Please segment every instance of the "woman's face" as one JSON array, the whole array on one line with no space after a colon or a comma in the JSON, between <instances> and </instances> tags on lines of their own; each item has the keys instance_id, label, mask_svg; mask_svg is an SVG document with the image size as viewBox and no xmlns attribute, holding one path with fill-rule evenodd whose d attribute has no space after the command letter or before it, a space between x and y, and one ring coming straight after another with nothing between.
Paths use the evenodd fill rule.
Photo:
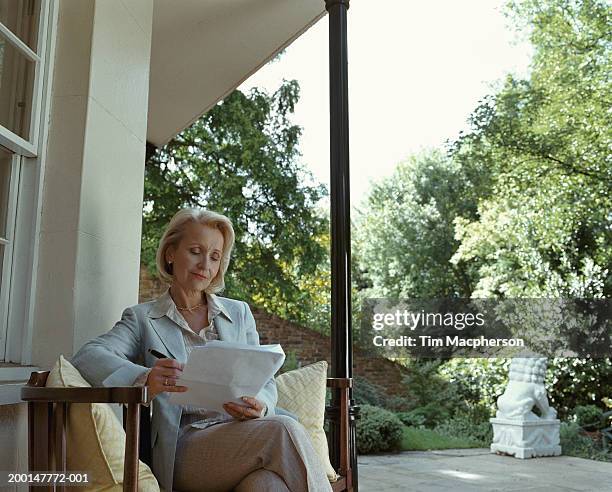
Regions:
<instances>
[{"instance_id":1,"label":"woman's face","mask_svg":"<svg viewBox=\"0 0 612 492\"><path fill-rule=\"evenodd\" d=\"M173 285L181 288L186 291L203 291L208 287L219 271L224 241L223 235L218 229L197 223L190 222L185 228L182 239L176 247L170 246L166 251L166 261L171 263L173 268Z\"/></svg>"}]
</instances>

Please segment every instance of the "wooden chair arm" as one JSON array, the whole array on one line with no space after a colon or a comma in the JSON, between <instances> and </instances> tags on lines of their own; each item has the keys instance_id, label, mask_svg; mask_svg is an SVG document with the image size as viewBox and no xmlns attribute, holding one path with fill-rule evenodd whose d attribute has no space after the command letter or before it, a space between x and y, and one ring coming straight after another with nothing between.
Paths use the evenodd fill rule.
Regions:
<instances>
[{"instance_id":1,"label":"wooden chair arm","mask_svg":"<svg viewBox=\"0 0 612 492\"><path fill-rule=\"evenodd\" d=\"M21 389L21 397L23 401L34 402L65 403L111 403L130 404L135 403L139 404L146 403L148 395L146 387L94 387L72 388L60 388L46 387L46 382L50 371L36 371L31 373L29 380Z\"/></svg>"},{"instance_id":2,"label":"wooden chair arm","mask_svg":"<svg viewBox=\"0 0 612 492\"><path fill-rule=\"evenodd\" d=\"M147 387L110 387L104 388L96 387L62 388L45 388L24 386L21 390L21 397L23 401L34 402L79 403L100 403L141 404L147 402Z\"/></svg>"}]
</instances>

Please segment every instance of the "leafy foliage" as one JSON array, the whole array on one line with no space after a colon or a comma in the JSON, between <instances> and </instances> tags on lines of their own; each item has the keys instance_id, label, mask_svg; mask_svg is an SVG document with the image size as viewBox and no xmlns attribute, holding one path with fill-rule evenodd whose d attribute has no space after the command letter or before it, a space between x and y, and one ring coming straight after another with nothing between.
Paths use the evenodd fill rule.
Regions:
<instances>
[{"instance_id":1,"label":"leafy foliage","mask_svg":"<svg viewBox=\"0 0 612 492\"><path fill-rule=\"evenodd\" d=\"M312 267L311 274L296 274L296 284L302 295L300 299L302 309L300 322L309 327L315 329L324 334L329 335L331 324L331 272L330 255L326 254L320 262ZM327 254L330 250L330 234L327 230L326 232L312 238ZM318 213L320 217L324 217L326 212L319 210Z\"/></svg>"},{"instance_id":2,"label":"leafy foliage","mask_svg":"<svg viewBox=\"0 0 612 492\"><path fill-rule=\"evenodd\" d=\"M594 360L586 359L555 358L550 360L545 383L551 404L558 412L559 418L565 419L570 417L574 408L580 405L591 404L603 407L604 401L612 395L612 365L609 359L598 359Z\"/></svg>"},{"instance_id":3,"label":"leafy foliage","mask_svg":"<svg viewBox=\"0 0 612 492\"><path fill-rule=\"evenodd\" d=\"M573 456L601 461L612 462L612 452L607 452L596 442L588 436L583 434L582 430L578 424L574 422L562 422L560 428L560 442L564 455Z\"/></svg>"},{"instance_id":4,"label":"leafy foliage","mask_svg":"<svg viewBox=\"0 0 612 492\"><path fill-rule=\"evenodd\" d=\"M465 401L475 405L483 406L493 412L496 408L497 399L504 391L507 385L510 359L494 358L471 359L463 358L457 358L449 361L439 367L438 374L452 385Z\"/></svg>"},{"instance_id":5,"label":"leafy foliage","mask_svg":"<svg viewBox=\"0 0 612 492\"><path fill-rule=\"evenodd\" d=\"M454 236L454 219L458 216L475 216L476 208L475 185L458 165L438 151L432 150L411 158L399 165L392 176L375 185L357 219L354 246L357 251L355 257L359 266L358 280L370 288L362 289L362 295L372 297L415 297L419 298L469 296L471 292L471 281L462 265L454 266L448 262L459 245Z\"/></svg>"},{"instance_id":6,"label":"leafy foliage","mask_svg":"<svg viewBox=\"0 0 612 492\"><path fill-rule=\"evenodd\" d=\"M387 396L384 392L384 390L361 376L354 376L353 398L357 405L368 405L382 407L387 407Z\"/></svg>"},{"instance_id":7,"label":"leafy foliage","mask_svg":"<svg viewBox=\"0 0 612 492\"><path fill-rule=\"evenodd\" d=\"M595 405L579 405L574 410L576 422L581 428L589 430L596 430L604 427L603 416L603 410Z\"/></svg>"},{"instance_id":8,"label":"leafy foliage","mask_svg":"<svg viewBox=\"0 0 612 492\"><path fill-rule=\"evenodd\" d=\"M450 145L448 157L437 151L418 155L399 165L394 175L375 186L357 223L356 247L366 287L362 295L404 297L609 297L612 292L612 277L609 270L612 261L612 175L611 133L612 121L609 74L612 67L611 11L603 0L511 2L510 10L516 22L529 28L535 52L530 79L521 80L509 75L500 91L483 99L470 117L471 128Z\"/></svg>"},{"instance_id":9,"label":"leafy foliage","mask_svg":"<svg viewBox=\"0 0 612 492\"><path fill-rule=\"evenodd\" d=\"M328 220L316 209L316 203L327 194L325 187L313 183L311 177L299 163L298 141L301 130L289 120L299 96L299 87L296 81L286 81L273 95L254 88L248 95L236 90L152 156L146 162L142 254L143 260L152 268L156 248L164 226L178 209L186 206L207 208L225 214L232 220L236 234L235 250L226 281L226 295L246 300L292 321L305 322L319 308L320 268L327 256ZM304 279L311 279L308 285Z\"/></svg>"},{"instance_id":10,"label":"leafy foliage","mask_svg":"<svg viewBox=\"0 0 612 492\"><path fill-rule=\"evenodd\" d=\"M405 412L396 412L396 414L403 424L410 427L424 428L427 420L425 416L417 409L414 410Z\"/></svg>"},{"instance_id":11,"label":"leafy foliage","mask_svg":"<svg viewBox=\"0 0 612 492\"><path fill-rule=\"evenodd\" d=\"M408 374L403 381L407 389L407 410L410 414L410 418L414 421L421 421L426 427L433 427L437 424L451 418L459 411L467 409L467 401L460 392L458 386L451 383L440 375L438 371L443 362L435 360L411 360L408 366Z\"/></svg>"},{"instance_id":12,"label":"leafy foliage","mask_svg":"<svg viewBox=\"0 0 612 492\"><path fill-rule=\"evenodd\" d=\"M463 439L468 440L483 446L489 446L493 437L492 426L488 420L490 416L482 407L476 407L465 411L459 411L453 417L442 422L435 426L434 430L441 435L458 439Z\"/></svg>"},{"instance_id":13,"label":"leafy foliage","mask_svg":"<svg viewBox=\"0 0 612 492\"><path fill-rule=\"evenodd\" d=\"M491 190L478 204L478 221L468 217L457 217L457 237L462 244L452 258L453 265L463 264L477 272L478 281L472 293L473 297L609 297L612 287L609 266L612 262L612 197L609 192L612 182L611 126L609 73L612 67L610 22L612 13L604 1L592 0L576 1L564 0L530 1L511 3L511 10L517 22L529 26L535 51L530 80L518 80L509 75L500 93L485 98L471 116L472 130L459 138L452 148L452 156L467 168L481 168L484 162L489 170Z\"/></svg>"},{"instance_id":14,"label":"leafy foliage","mask_svg":"<svg viewBox=\"0 0 612 492\"><path fill-rule=\"evenodd\" d=\"M605 0L511 0L508 12L518 27L529 33L534 50L530 76L525 80L509 75L502 83L500 89L483 99L471 114L469 130L449 144L447 155L434 151L418 155L399 165L394 175L374 188L357 223L356 239L359 265L360 295L417 298L459 296L478 298L610 298L612 293L612 132L612 106L610 76L612 65L612 10ZM409 384L411 416L420 411L429 425L449 420L455 404L427 405L440 393L457 402L462 412L466 403L493 408L507 381L506 360L456 360L432 369L429 378L415 372ZM599 404L612 393L612 362L608 359L551 359L546 381L551 403L565 419L578 404ZM453 384L453 394L449 394L443 379Z\"/></svg>"},{"instance_id":15,"label":"leafy foliage","mask_svg":"<svg viewBox=\"0 0 612 492\"><path fill-rule=\"evenodd\" d=\"M396 451L400 449L403 432L403 425L396 415L389 411L375 406L367 405L363 405L360 410L360 417L357 421L357 432L356 439L358 452L361 454L367 454L388 451Z\"/></svg>"}]
</instances>

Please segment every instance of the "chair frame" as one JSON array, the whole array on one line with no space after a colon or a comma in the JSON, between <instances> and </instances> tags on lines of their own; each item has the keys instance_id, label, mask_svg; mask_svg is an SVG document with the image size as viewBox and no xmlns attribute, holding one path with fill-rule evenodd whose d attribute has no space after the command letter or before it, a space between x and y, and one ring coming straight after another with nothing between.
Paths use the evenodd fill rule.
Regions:
<instances>
[{"instance_id":1,"label":"chair frame","mask_svg":"<svg viewBox=\"0 0 612 492\"><path fill-rule=\"evenodd\" d=\"M126 446L124 466L123 491L138 492L138 459L150 465L151 461L149 440L150 432L149 411L141 412L141 405L147 401L147 387L122 387L50 388L45 387L49 371L35 371L21 390L21 399L28 403L28 455L30 472L41 471L67 472L66 447L67 417L68 405L72 403L110 403L123 404L124 427L126 432ZM331 484L333 492L353 491L349 431L349 392L352 385L352 378L327 378L327 386L334 391L340 391L340 460L338 472L341 478ZM66 487L59 483L55 488L51 483L48 487L30 486L30 492L45 490L57 490L65 492Z\"/></svg>"}]
</instances>

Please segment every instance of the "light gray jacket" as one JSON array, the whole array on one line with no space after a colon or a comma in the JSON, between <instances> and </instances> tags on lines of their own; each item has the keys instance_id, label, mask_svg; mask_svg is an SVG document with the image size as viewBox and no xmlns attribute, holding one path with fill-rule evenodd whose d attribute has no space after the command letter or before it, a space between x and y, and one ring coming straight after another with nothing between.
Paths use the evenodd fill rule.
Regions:
<instances>
[{"instance_id":1,"label":"light gray jacket","mask_svg":"<svg viewBox=\"0 0 612 492\"><path fill-rule=\"evenodd\" d=\"M149 353L148 349L155 349L185 364L187 358L184 340L180 327L166 315L162 315L155 310L156 300L128 308L123 312L122 319L108 332L88 342L72 357L71 362L92 386L131 386L135 380L155 364L157 359ZM153 409L151 429L152 469L161 487L167 491L172 491L174 462L181 415L181 406L170 404L169 393L164 392L157 395L153 401ZM221 340L254 345L259 345L259 338L252 313L245 302L215 296L215 301L225 309L214 319ZM256 397L267 405L269 415L273 414L277 401L277 390L273 377Z\"/></svg>"}]
</instances>

